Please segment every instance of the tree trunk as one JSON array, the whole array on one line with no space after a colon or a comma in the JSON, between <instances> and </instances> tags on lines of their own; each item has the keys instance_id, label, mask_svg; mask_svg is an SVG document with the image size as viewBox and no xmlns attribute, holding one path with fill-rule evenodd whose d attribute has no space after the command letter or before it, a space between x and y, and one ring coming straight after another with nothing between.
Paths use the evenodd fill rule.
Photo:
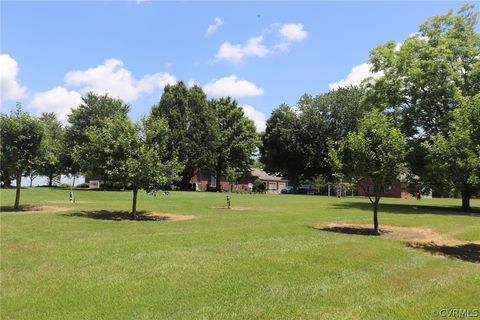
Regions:
<instances>
[{"instance_id":1,"label":"tree trunk","mask_svg":"<svg viewBox=\"0 0 480 320\"><path fill-rule=\"evenodd\" d=\"M378 205L379 199L375 199L375 202L373 204L373 215L374 229L377 234L379 232L378 223Z\"/></svg>"},{"instance_id":2,"label":"tree trunk","mask_svg":"<svg viewBox=\"0 0 480 320\"><path fill-rule=\"evenodd\" d=\"M17 173L16 182L16 192L14 208L15 210L19 210L20 199L21 183L21 173Z\"/></svg>"},{"instance_id":3,"label":"tree trunk","mask_svg":"<svg viewBox=\"0 0 480 320\"><path fill-rule=\"evenodd\" d=\"M72 187L75 187L75 183L76 177L74 174L73 177Z\"/></svg>"},{"instance_id":4,"label":"tree trunk","mask_svg":"<svg viewBox=\"0 0 480 320\"><path fill-rule=\"evenodd\" d=\"M133 218L136 218L137 212L137 198L138 190L139 189L135 188L133 190L133 195L132 210L131 215L132 213Z\"/></svg>"},{"instance_id":5,"label":"tree trunk","mask_svg":"<svg viewBox=\"0 0 480 320\"><path fill-rule=\"evenodd\" d=\"M49 175L49 179L48 184L49 187L52 187L53 178L53 174L52 171Z\"/></svg>"},{"instance_id":6,"label":"tree trunk","mask_svg":"<svg viewBox=\"0 0 480 320\"><path fill-rule=\"evenodd\" d=\"M182 173L182 177L178 185L180 189L181 190L186 191L190 191L191 189L190 181L195 171L193 168L185 168L183 172Z\"/></svg>"},{"instance_id":7,"label":"tree trunk","mask_svg":"<svg viewBox=\"0 0 480 320\"><path fill-rule=\"evenodd\" d=\"M461 196L462 194L462 210L465 211L469 211L471 210L470 203L471 193L468 191L462 191Z\"/></svg>"},{"instance_id":8,"label":"tree trunk","mask_svg":"<svg viewBox=\"0 0 480 320\"><path fill-rule=\"evenodd\" d=\"M33 175L30 175L30 188L34 187L33 186L34 175L33 177Z\"/></svg>"}]
</instances>

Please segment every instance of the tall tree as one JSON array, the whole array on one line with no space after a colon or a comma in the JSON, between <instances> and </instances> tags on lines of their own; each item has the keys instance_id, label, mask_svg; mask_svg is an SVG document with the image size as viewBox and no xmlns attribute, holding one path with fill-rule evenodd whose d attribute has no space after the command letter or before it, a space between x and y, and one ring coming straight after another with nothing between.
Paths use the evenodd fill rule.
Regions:
<instances>
[{"instance_id":1,"label":"tall tree","mask_svg":"<svg viewBox=\"0 0 480 320\"><path fill-rule=\"evenodd\" d=\"M400 45L391 41L372 50L369 56L373 71L384 75L374 82L368 82L365 103L392 110L400 127L409 138L410 149L408 160L413 177L421 177L416 183L423 189L437 186L427 180L426 148L436 134L447 134L453 110L459 105L460 98L472 96L480 91L480 35L476 30L478 23L478 12L474 12L474 5L464 5L456 12L450 10L447 14L430 17L419 27L419 31Z\"/></svg>"},{"instance_id":2,"label":"tall tree","mask_svg":"<svg viewBox=\"0 0 480 320\"><path fill-rule=\"evenodd\" d=\"M190 188L189 181L197 168L212 167L215 162L215 144L218 139L218 131L215 122L215 115L213 111L209 106L207 98L201 88L196 85L188 89L182 81L181 81L174 85L168 85L164 88L164 92L158 104L153 107L151 113L153 117L166 119L170 130L166 151L171 160L176 157L185 165L181 180L179 184L180 188L185 190Z\"/></svg>"},{"instance_id":3,"label":"tall tree","mask_svg":"<svg viewBox=\"0 0 480 320\"><path fill-rule=\"evenodd\" d=\"M375 110L370 112L361 120L358 131L349 133L346 138L337 148L333 142L330 143L329 158L333 166L336 173L341 176L358 181L363 178L368 178L372 180L374 185L374 192L373 197L369 197L373 207L373 218L375 231L378 232L378 207L383 189L393 180L397 178L404 166L404 162L407 150L407 143L406 138L400 130L395 127L392 119L383 113Z\"/></svg>"},{"instance_id":4,"label":"tall tree","mask_svg":"<svg viewBox=\"0 0 480 320\"><path fill-rule=\"evenodd\" d=\"M42 156L39 160L39 164L37 170L36 170L39 175L44 175L48 177L48 184L51 188L54 176L58 175L63 171L60 164L62 149L63 151L64 130L60 122L56 117L54 113L43 113L39 119L43 126L45 131L44 139L42 145Z\"/></svg>"},{"instance_id":5,"label":"tall tree","mask_svg":"<svg viewBox=\"0 0 480 320\"><path fill-rule=\"evenodd\" d=\"M373 72L382 72L383 76L375 82L370 83L366 101L370 101L375 105L381 104L384 108L391 108L396 110L404 132L410 137L426 137L430 138L437 133L447 130L450 117L450 111L458 106L460 96L471 96L480 91L480 35L476 30L478 19L478 12L473 11L474 5L464 5L455 13L451 11L444 15L433 16L428 19L420 26L419 31L399 46L393 40L372 50L370 60Z\"/></svg>"},{"instance_id":6,"label":"tall tree","mask_svg":"<svg viewBox=\"0 0 480 320\"><path fill-rule=\"evenodd\" d=\"M98 126L86 129L86 142L75 146L73 154L74 158L81 166L82 171L89 173L99 173L109 181L119 183L132 189L133 195L131 215L135 218L137 213L137 199L138 191L143 189L148 193L154 192L170 185L179 178L178 173L183 169L176 159L167 161L163 159L167 138L168 128L165 122L160 119L143 119L138 123L134 124L128 117L120 116L110 118L104 118Z\"/></svg>"},{"instance_id":7,"label":"tall tree","mask_svg":"<svg viewBox=\"0 0 480 320\"><path fill-rule=\"evenodd\" d=\"M448 190L452 190L461 193L462 199L462 209L466 211L470 210L470 197L480 190L480 93L475 96L463 99L461 105L454 111L452 116L453 120L450 124L450 128L446 135L440 134L436 135L432 144L427 145L428 150L429 170L432 181Z\"/></svg>"},{"instance_id":8,"label":"tall tree","mask_svg":"<svg viewBox=\"0 0 480 320\"><path fill-rule=\"evenodd\" d=\"M20 203L21 180L23 173L31 169L37 160L41 155L41 146L44 135L44 129L38 119L37 119L22 111L20 103L17 107L10 115L0 114L0 127L2 135L2 142L0 146L0 162L12 172L16 179L16 194L15 198L14 209L18 210Z\"/></svg>"},{"instance_id":9,"label":"tall tree","mask_svg":"<svg viewBox=\"0 0 480 320\"><path fill-rule=\"evenodd\" d=\"M229 181L234 180L235 173L244 173L250 170L253 161L252 157L256 150L257 144L257 136L254 123L245 116L242 109L235 100L231 100L228 96L227 98L215 99L210 101L211 107L215 112L219 135L218 142L216 145L216 152L214 168L216 176L216 187L217 191L221 191L220 181L222 176L227 176Z\"/></svg>"},{"instance_id":10,"label":"tall tree","mask_svg":"<svg viewBox=\"0 0 480 320\"><path fill-rule=\"evenodd\" d=\"M83 103L76 108L74 108L68 118L70 125L66 129L63 147L63 151L61 155L61 162L64 172L76 175L80 172L80 166L78 162L74 160L72 153L76 145L80 146L88 141L87 132L88 129L101 127L105 119L112 119L118 116L127 117L130 107L121 100L110 97L107 95L99 95L92 93L88 93L83 99ZM93 172L92 175L98 175Z\"/></svg>"},{"instance_id":11,"label":"tall tree","mask_svg":"<svg viewBox=\"0 0 480 320\"><path fill-rule=\"evenodd\" d=\"M261 161L264 165L264 168L267 172L280 175L288 178L295 188L299 183L304 170L304 154L302 148L302 142L300 136L301 124L297 113L286 104L282 104L273 111L266 124L266 129L261 138L262 142L260 147Z\"/></svg>"},{"instance_id":12,"label":"tall tree","mask_svg":"<svg viewBox=\"0 0 480 320\"><path fill-rule=\"evenodd\" d=\"M301 98L298 104L300 112L299 115L302 129L298 132L301 136L300 140L303 145L302 149L305 158L304 165L305 163L304 178L313 178L321 176L329 180L331 179L332 171L331 167L328 161L328 148L327 141L330 140L339 142L346 137L348 133L355 131L358 127L358 122L371 108L366 104L361 103L363 95L363 89L359 87L352 86L348 87L343 87L317 96L313 99L309 99L305 96Z\"/></svg>"}]
</instances>

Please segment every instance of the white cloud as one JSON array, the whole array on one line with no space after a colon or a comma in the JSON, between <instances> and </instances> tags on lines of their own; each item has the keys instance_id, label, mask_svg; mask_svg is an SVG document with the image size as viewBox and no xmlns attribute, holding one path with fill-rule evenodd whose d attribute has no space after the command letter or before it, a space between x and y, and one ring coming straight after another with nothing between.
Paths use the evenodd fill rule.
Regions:
<instances>
[{"instance_id":1,"label":"white cloud","mask_svg":"<svg viewBox=\"0 0 480 320\"><path fill-rule=\"evenodd\" d=\"M266 125L266 118L265 114L260 111L256 110L256 109L249 105L243 105L241 106L246 116L254 122L257 130L257 132L261 132L265 131Z\"/></svg>"},{"instance_id":2,"label":"white cloud","mask_svg":"<svg viewBox=\"0 0 480 320\"><path fill-rule=\"evenodd\" d=\"M71 109L76 107L82 103L82 99L81 94L75 91L69 91L63 87L59 86L47 91L34 94L31 100L30 99L29 107L36 109L39 113L46 112L52 112L56 114L58 118L61 122L66 123L67 121L67 116L71 111Z\"/></svg>"},{"instance_id":3,"label":"white cloud","mask_svg":"<svg viewBox=\"0 0 480 320\"><path fill-rule=\"evenodd\" d=\"M308 32L304 30L304 25L302 24L296 24L293 23L289 24L283 24L280 29L279 32L281 37L288 41L300 41L304 40L307 36Z\"/></svg>"},{"instance_id":4,"label":"white cloud","mask_svg":"<svg viewBox=\"0 0 480 320\"><path fill-rule=\"evenodd\" d=\"M19 83L17 79L18 71L18 63L10 55L6 54L0 54L0 90L0 102L10 100L15 100L25 98L27 89L21 85Z\"/></svg>"},{"instance_id":5,"label":"white cloud","mask_svg":"<svg viewBox=\"0 0 480 320\"><path fill-rule=\"evenodd\" d=\"M263 57L271 53L271 52L267 46L263 44L263 36L259 36L257 37L253 37L249 39L243 44L231 44L227 41L222 44L219 49L216 55L216 60L226 60L230 62L241 62L244 58L249 57Z\"/></svg>"},{"instance_id":6,"label":"white cloud","mask_svg":"<svg viewBox=\"0 0 480 320\"><path fill-rule=\"evenodd\" d=\"M282 24L276 23L264 30L263 35L252 37L243 43L233 44L228 41L223 42L216 54L215 61L224 60L235 63L241 63L245 58L254 57L263 57L274 54L288 52L293 42L298 42L303 40L307 37L308 32L304 30L304 25L291 23L289 24ZM269 45L265 44L265 37L274 32L278 34L281 41L272 41Z\"/></svg>"},{"instance_id":7,"label":"white cloud","mask_svg":"<svg viewBox=\"0 0 480 320\"><path fill-rule=\"evenodd\" d=\"M214 24L208 26L205 36L208 37L212 35L219 27L223 25L223 21L219 17L215 17L214 20Z\"/></svg>"},{"instance_id":8,"label":"white cloud","mask_svg":"<svg viewBox=\"0 0 480 320\"><path fill-rule=\"evenodd\" d=\"M215 79L205 85L203 89L207 94L218 97L230 96L234 98L239 98L253 96L258 96L263 94L264 92L262 88L258 88L255 84L246 80L239 79L236 75L233 75L225 77L219 79Z\"/></svg>"},{"instance_id":9,"label":"white cloud","mask_svg":"<svg viewBox=\"0 0 480 320\"><path fill-rule=\"evenodd\" d=\"M341 87L346 87L352 85L359 85L364 79L368 77L372 77L373 79L377 79L381 77L383 73L372 73L370 70L372 65L368 63L363 63L352 68L351 72L348 74L346 78L341 80L337 82L331 83L330 82L329 87L332 91Z\"/></svg>"},{"instance_id":10,"label":"white cloud","mask_svg":"<svg viewBox=\"0 0 480 320\"><path fill-rule=\"evenodd\" d=\"M117 59L108 59L102 65L84 70L80 70L68 72L65 76L65 81L67 85L76 86L81 87L79 91L83 93L90 91L100 94L105 94L122 99L126 102L130 102L136 100L146 93L152 93L155 89L159 89L163 90L164 86L168 84L173 84L177 81L174 76L168 73L163 73L147 74L140 79L136 79L129 70L125 69L122 61Z\"/></svg>"}]
</instances>

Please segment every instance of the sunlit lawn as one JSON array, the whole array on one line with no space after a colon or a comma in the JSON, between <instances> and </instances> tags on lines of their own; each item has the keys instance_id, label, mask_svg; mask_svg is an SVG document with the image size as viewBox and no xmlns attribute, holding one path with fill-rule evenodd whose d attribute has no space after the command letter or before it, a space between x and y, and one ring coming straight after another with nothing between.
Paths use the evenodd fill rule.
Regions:
<instances>
[{"instance_id":1,"label":"sunlit lawn","mask_svg":"<svg viewBox=\"0 0 480 320\"><path fill-rule=\"evenodd\" d=\"M174 192L154 197L143 193L139 196L138 210L194 215L197 219L185 221L117 221L91 219L80 214L98 210L120 211L131 209L131 192L76 191L78 204L68 204L68 190L36 188L22 190L21 203L61 207L72 207L71 211L51 213L1 213L1 319L431 319L435 310L446 308L480 308L480 264L434 255L408 247L399 241L376 237L326 232L311 228L316 224L326 222L371 223L372 216L367 199L292 195L232 195L233 206L243 210L217 209L225 204L225 194L198 192ZM419 200L383 199L378 219L383 224L428 228L461 240L480 240L480 213L465 214L456 210L460 199L425 199ZM13 204L14 190L1 190L1 206ZM480 200L472 200L472 205L480 211Z\"/></svg>"}]
</instances>

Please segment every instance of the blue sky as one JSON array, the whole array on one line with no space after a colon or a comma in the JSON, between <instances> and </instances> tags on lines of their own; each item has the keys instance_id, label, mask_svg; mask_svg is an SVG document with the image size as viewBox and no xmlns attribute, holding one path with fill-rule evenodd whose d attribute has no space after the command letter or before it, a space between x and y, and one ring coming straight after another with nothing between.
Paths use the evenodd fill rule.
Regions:
<instances>
[{"instance_id":1,"label":"blue sky","mask_svg":"<svg viewBox=\"0 0 480 320\"><path fill-rule=\"evenodd\" d=\"M234 95L260 131L271 111L281 103L294 105L303 93L315 95L341 85L355 83L368 74L368 50L389 40L401 42L418 29L419 24L432 15L461 7L461 2L216 2L157 2L151 1L133 2L27 2L1 1L1 41L2 111L8 111L19 100L33 114L45 111L56 112L64 121L71 107L77 104L81 95L87 91L106 92L124 99L131 105L131 116L135 119L148 112L153 104L159 101L164 84L180 80L201 85L210 97L228 94Z\"/></svg>"}]
</instances>

